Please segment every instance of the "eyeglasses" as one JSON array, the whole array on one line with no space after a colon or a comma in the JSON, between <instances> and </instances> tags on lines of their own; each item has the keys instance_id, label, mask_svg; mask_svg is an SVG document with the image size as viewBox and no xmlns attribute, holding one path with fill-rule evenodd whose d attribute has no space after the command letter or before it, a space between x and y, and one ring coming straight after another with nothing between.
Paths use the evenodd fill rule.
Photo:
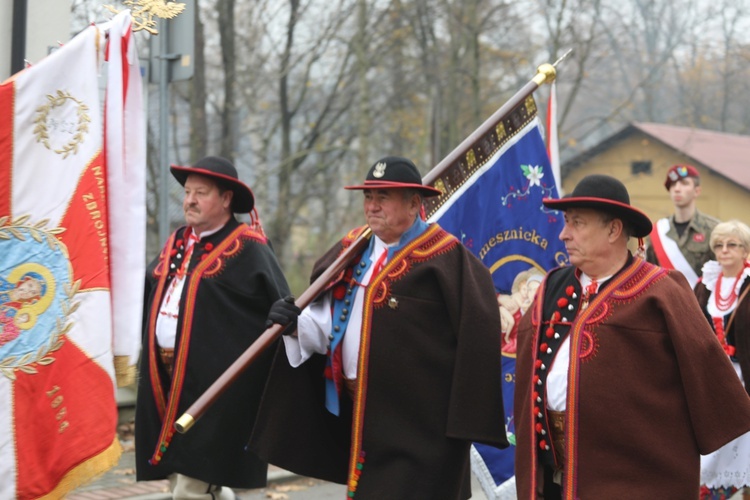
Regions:
<instances>
[{"instance_id":1,"label":"eyeglasses","mask_svg":"<svg viewBox=\"0 0 750 500\"><path fill-rule=\"evenodd\" d=\"M718 242L714 244L712 248L713 248L714 252L718 252L725 248L730 251L734 250L737 248L745 246L739 243L735 242L718 243Z\"/></svg>"}]
</instances>

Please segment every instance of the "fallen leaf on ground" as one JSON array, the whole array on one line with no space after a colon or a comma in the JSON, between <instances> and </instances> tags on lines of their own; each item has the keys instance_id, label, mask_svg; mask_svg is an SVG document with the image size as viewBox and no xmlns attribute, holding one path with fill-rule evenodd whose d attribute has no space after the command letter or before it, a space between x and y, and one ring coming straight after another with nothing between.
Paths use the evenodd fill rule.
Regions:
<instances>
[{"instance_id":1,"label":"fallen leaf on ground","mask_svg":"<svg viewBox=\"0 0 750 500\"><path fill-rule=\"evenodd\" d=\"M289 496L283 493L267 492L266 497L271 499L272 500L288 500Z\"/></svg>"},{"instance_id":2,"label":"fallen leaf on ground","mask_svg":"<svg viewBox=\"0 0 750 500\"><path fill-rule=\"evenodd\" d=\"M308 489L308 487L304 485L299 485L291 484L289 485L280 485L276 486L275 490L282 492L299 491L303 491Z\"/></svg>"}]
</instances>

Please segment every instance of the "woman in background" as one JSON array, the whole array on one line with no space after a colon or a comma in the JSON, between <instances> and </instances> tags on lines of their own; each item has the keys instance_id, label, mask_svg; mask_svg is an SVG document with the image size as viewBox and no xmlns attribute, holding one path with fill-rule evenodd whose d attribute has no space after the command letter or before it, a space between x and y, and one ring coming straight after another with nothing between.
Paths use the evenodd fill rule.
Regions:
<instances>
[{"instance_id":1,"label":"woman in background","mask_svg":"<svg viewBox=\"0 0 750 500\"><path fill-rule=\"evenodd\" d=\"M750 250L750 227L736 220L731 220L717 225L712 232L709 243L717 259L706 263L702 270L702 277L695 287L695 294L706 316L747 390L747 381L750 376L750 298L747 293L750 289L750 265L747 261ZM727 499L739 490L750 485L750 432L737 438L713 453L701 457L701 499ZM731 408L732 401L727 401L727 408Z\"/></svg>"}]
</instances>

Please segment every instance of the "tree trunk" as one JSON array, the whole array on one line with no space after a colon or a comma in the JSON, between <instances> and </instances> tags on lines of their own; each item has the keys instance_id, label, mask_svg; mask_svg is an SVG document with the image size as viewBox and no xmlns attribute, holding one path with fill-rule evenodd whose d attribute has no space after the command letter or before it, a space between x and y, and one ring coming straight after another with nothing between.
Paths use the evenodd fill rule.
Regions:
<instances>
[{"instance_id":1,"label":"tree trunk","mask_svg":"<svg viewBox=\"0 0 750 500\"><path fill-rule=\"evenodd\" d=\"M235 125L236 115L235 87L236 81L235 27L234 22L235 0L219 0L217 6L219 15L220 37L222 52L222 61L224 72L224 104L221 114L222 131L221 146L221 155L233 162L235 161L236 151L236 129Z\"/></svg>"},{"instance_id":2,"label":"tree trunk","mask_svg":"<svg viewBox=\"0 0 750 500\"><path fill-rule=\"evenodd\" d=\"M205 67L205 40L204 25L200 17L200 11L197 0L194 22L194 30L195 42L193 58L194 70L190 90L190 160L191 165L207 154L207 146L208 132L206 112L206 90Z\"/></svg>"}]
</instances>

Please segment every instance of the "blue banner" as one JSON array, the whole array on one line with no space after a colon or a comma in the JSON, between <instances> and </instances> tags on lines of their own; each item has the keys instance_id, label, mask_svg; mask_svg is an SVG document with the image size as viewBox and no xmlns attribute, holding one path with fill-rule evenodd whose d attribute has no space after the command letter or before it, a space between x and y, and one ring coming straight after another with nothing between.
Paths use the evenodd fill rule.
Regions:
<instances>
[{"instance_id":1,"label":"blue banner","mask_svg":"<svg viewBox=\"0 0 750 500\"><path fill-rule=\"evenodd\" d=\"M558 236L563 226L562 214L544 207L541 199L559 197L537 117L533 117L493 153L484 164L473 173L430 218L452 233L490 269L496 289L502 324L502 343L503 394L506 416L505 424L511 446L504 450L475 443L472 453L472 468L490 499L515 498L513 463L515 448L515 428L513 420L513 397L515 378L516 330L521 317L529 307L547 270L567 264L567 254Z\"/></svg>"}]
</instances>

